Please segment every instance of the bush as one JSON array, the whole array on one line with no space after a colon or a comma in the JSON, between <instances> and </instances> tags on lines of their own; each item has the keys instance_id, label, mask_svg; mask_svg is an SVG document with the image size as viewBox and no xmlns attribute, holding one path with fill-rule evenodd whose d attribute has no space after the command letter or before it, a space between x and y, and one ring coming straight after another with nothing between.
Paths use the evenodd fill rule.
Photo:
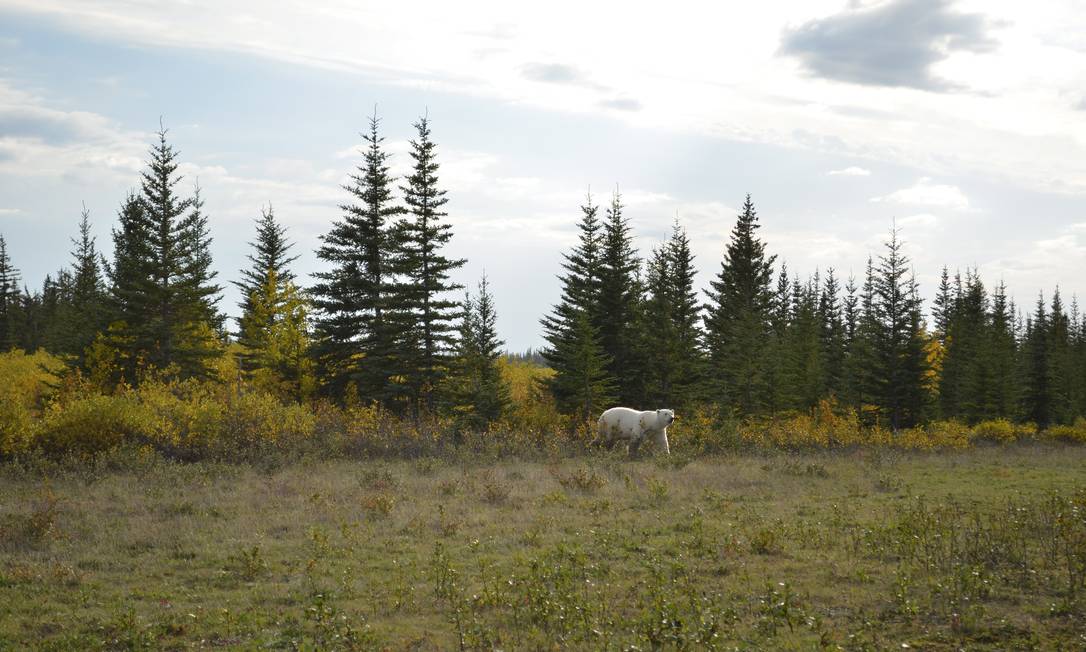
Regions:
<instances>
[{"instance_id":1,"label":"bush","mask_svg":"<svg viewBox=\"0 0 1086 652\"><path fill-rule=\"evenodd\" d=\"M1086 442L1086 418L1080 417L1071 425L1055 425L1047 427L1041 434L1041 438L1050 441L1081 444Z\"/></svg>"}]
</instances>

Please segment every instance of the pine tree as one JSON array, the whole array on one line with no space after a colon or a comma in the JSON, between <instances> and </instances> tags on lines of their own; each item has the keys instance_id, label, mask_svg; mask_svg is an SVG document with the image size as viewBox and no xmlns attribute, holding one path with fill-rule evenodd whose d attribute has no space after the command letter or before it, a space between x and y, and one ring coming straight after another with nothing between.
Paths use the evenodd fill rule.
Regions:
<instances>
[{"instance_id":1,"label":"pine tree","mask_svg":"<svg viewBox=\"0 0 1086 652\"><path fill-rule=\"evenodd\" d=\"M0 234L0 351L6 351L16 346L18 338L17 324L22 294L19 287L20 277L18 269L13 266L7 250L6 240Z\"/></svg>"},{"instance_id":2,"label":"pine tree","mask_svg":"<svg viewBox=\"0 0 1086 652\"><path fill-rule=\"evenodd\" d=\"M145 351L151 345L146 332L141 326L141 315L147 314L151 308L151 298L156 289L152 275L151 227L139 198L129 193L118 214L118 226L112 230L114 249L113 264L106 270L110 285L107 305L111 324L98 342L95 358L97 367L95 373L103 387L117 383L124 379L134 382Z\"/></svg>"},{"instance_id":3,"label":"pine tree","mask_svg":"<svg viewBox=\"0 0 1086 652\"><path fill-rule=\"evenodd\" d=\"M832 266L828 271L819 300L820 339L823 375L822 386L826 395L840 396L843 389L846 339L840 294L840 287Z\"/></svg>"},{"instance_id":4,"label":"pine tree","mask_svg":"<svg viewBox=\"0 0 1086 652\"><path fill-rule=\"evenodd\" d=\"M816 277L801 285L798 278L793 277L793 315L785 334L783 352L787 366L787 390L785 394L785 407L794 410L807 410L814 406L825 396L824 385L823 352L821 343L822 331L822 321L819 314L819 282Z\"/></svg>"},{"instance_id":5,"label":"pine tree","mask_svg":"<svg viewBox=\"0 0 1086 652\"><path fill-rule=\"evenodd\" d=\"M142 172L140 194L129 197L121 211L119 230L114 230L115 257L111 277L111 330L118 345L128 349L123 355L134 365L144 364L165 373L182 377L201 377L210 373L209 359L221 353L221 343L216 330L223 322L215 307L221 288L212 284L215 274L210 268L210 239L198 186L193 197L182 198L175 188L182 178L177 172L179 155L166 140L167 130L158 131L158 142L151 147L147 170ZM137 379L131 367L126 376L131 382Z\"/></svg>"},{"instance_id":6,"label":"pine tree","mask_svg":"<svg viewBox=\"0 0 1086 652\"><path fill-rule=\"evenodd\" d=\"M1070 322L1063 304L1058 286L1054 293L1049 314L1047 341L1050 400L1050 418L1053 423L1070 424L1074 419L1073 404L1075 371L1073 366Z\"/></svg>"},{"instance_id":7,"label":"pine tree","mask_svg":"<svg viewBox=\"0 0 1086 652\"><path fill-rule=\"evenodd\" d=\"M573 322L554 351L555 359L563 372L550 378L550 384L560 409L575 416L578 421L584 422L592 419L614 400L614 382L607 372L610 360L599 345L599 335L586 310L576 310Z\"/></svg>"},{"instance_id":8,"label":"pine tree","mask_svg":"<svg viewBox=\"0 0 1086 652\"><path fill-rule=\"evenodd\" d=\"M624 215L620 194L616 191L607 210L607 219L604 223L600 249L599 309L593 324L599 335L599 343L605 355L609 358L608 375L624 381L617 389L618 399L623 404L639 405L644 399L644 390L637 381L643 377L646 365L641 358L637 340L639 334L635 323L638 318L638 305L642 299L642 288L638 276L640 262L633 247L633 241L628 222Z\"/></svg>"},{"instance_id":9,"label":"pine tree","mask_svg":"<svg viewBox=\"0 0 1086 652\"><path fill-rule=\"evenodd\" d=\"M942 269L938 291L935 298L932 312L935 329L935 333L941 344L945 345L950 323L953 317L954 305L954 298L952 294L947 267L944 265Z\"/></svg>"},{"instance_id":10,"label":"pine tree","mask_svg":"<svg viewBox=\"0 0 1086 652\"><path fill-rule=\"evenodd\" d=\"M238 343L242 346L241 367L250 375L261 368L279 374L299 376L301 371L287 372L280 360L269 366L264 348L269 337L283 326L297 331L293 338L304 353L308 345L308 334L305 324L308 314L308 302L293 284L294 275L289 266L298 256L287 256L292 244L286 239L286 229L276 221L271 205L261 210L261 216L256 222L256 239L248 244L254 250L246 256L252 265L240 272L241 280L232 282L243 294L238 306L242 308L242 314L238 321ZM297 323L296 327L289 327L290 323ZM286 365L297 368L299 364Z\"/></svg>"},{"instance_id":11,"label":"pine tree","mask_svg":"<svg viewBox=\"0 0 1086 652\"><path fill-rule=\"evenodd\" d=\"M924 346L918 293L913 279L907 277L909 261L902 251L902 244L897 235L897 230L893 229L885 245L886 253L880 257L874 281L874 299L873 308L878 328L875 344L875 354L878 404L892 429L912 426L925 417L928 376L927 354Z\"/></svg>"},{"instance_id":12,"label":"pine tree","mask_svg":"<svg viewBox=\"0 0 1086 652\"><path fill-rule=\"evenodd\" d=\"M1051 372L1049 346L1050 326L1042 293L1038 298L1034 313L1026 322L1022 348L1022 364L1025 383L1023 395L1023 412L1026 418L1042 428L1047 427L1052 421Z\"/></svg>"},{"instance_id":13,"label":"pine tree","mask_svg":"<svg viewBox=\"0 0 1086 652\"><path fill-rule=\"evenodd\" d=\"M293 245L286 237L286 227L280 224L275 217L273 208L270 203L266 208L261 207L261 216L256 221L256 239L248 244L253 250L247 257L251 264L240 272L241 280L231 281L239 290L242 298L239 304L243 315L251 311L250 296L265 286L269 270L273 270L281 287L287 283L293 283L296 278L288 266L299 257L288 254Z\"/></svg>"},{"instance_id":14,"label":"pine tree","mask_svg":"<svg viewBox=\"0 0 1086 652\"><path fill-rule=\"evenodd\" d=\"M427 117L422 117L415 125L418 137L411 142L412 171L402 189L409 216L398 223L396 233L399 255L397 271L405 281L398 286L399 304L397 309L404 320L402 332L410 334L408 347L402 365L411 382L415 408L433 412L437 403L436 391L440 380L448 370L455 341L456 321L459 317L460 304L449 297L449 293L464 287L450 280L450 273L462 267L467 261L449 258L442 252L452 238L452 231L443 208L447 203L446 191L440 188L437 174L439 167Z\"/></svg>"},{"instance_id":15,"label":"pine tree","mask_svg":"<svg viewBox=\"0 0 1086 652\"><path fill-rule=\"evenodd\" d=\"M511 404L511 389L502 374L500 365L501 347L504 343L497 335L496 324L497 317L488 281L485 274L478 285L478 297L473 298L467 293L463 304L454 381L457 386L453 394L457 402L456 411L463 415L464 426L481 432L504 415Z\"/></svg>"},{"instance_id":16,"label":"pine tree","mask_svg":"<svg viewBox=\"0 0 1086 652\"><path fill-rule=\"evenodd\" d=\"M961 418L970 423L974 423L986 417L986 408L991 382L986 343L987 335L990 329L988 322L988 300L984 286L976 271L967 270L965 280L961 287L961 294L954 299L954 308L947 315L943 362L939 388L941 411L944 418Z\"/></svg>"},{"instance_id":17,"label":"pine tree","mask_svg":"<svg viewBox=\"0 0 1086 652\"><path fill-rule=\"evenodd\" d=\"M239 321L239 342L243 347L244 370L257 386L297 398L305 398L313 391L315 384L312 361L309 357L308 302L291 281L281 281L276 270L270 267L266 272L264 284L249 295L248 308Z\"/></svg>"},{"instance_id":18,"label":"pine tree","mask_svg":"<svg viewBox=\"0 0 1086 652\"><path fill-rule=\"evenodd\" d=\"M1016 364L1018 354L1014 323L1014 307L1008 303L1005 285L1001 282L994 292L988 321L990 325L987 340L987 354L990 360L991 376L991 384L985 418L1000 418L1013 419L1017 417L1021 391L1019 374Z\"/></svg>"},{"instance_id":19,"label":"pine tree","mask_svg":"<svg viewBox=\"0 0 1086 652\"><path fill-rule=\"evenodd\" d=\"M705 319L706 335L711 367L710 372L716 395L726 407L741 414L752 414L766 407L768 383L765 371L770 331L770 316L774 303L771 287L772 266L776 256L766 256L764 243L757 237L758 217L748 194L728 243L720 271L707 294L710 299Z\"/></svg>"},{"instance_id":20,"label":"pine tree","mask_svg":"<svg viewBox=\"0 0 1086 652\"><path fill-rule=\"evenodd\" d=\"M342 204L343 217L323 237L316 255L332 265L332 269L315 275L319 282L310 290L319 314L316 321L318 336L315 352L329 393L341 397L352 384L360 397L389 406L402 405L407 392L398 355L402 349L394 313L398 309L393 300L395 285L391 265L395 252L391 221L404 212L392 199L392 179L379 131L379 121L375 115L370 120L370 130L362 135L367 145L361 163L345 188L357 203Z\"/></svg>"},{"instance_id":21,"label":"pine tree","mask_svg":"<svg viewBox=\"0 0 1086 652\"><path fill-rule=\"evenodd\" d=\"M91 234L90 213L84 205L80 218L79 237L71 239L75 249L70 253L73 259L70 297L66 303L62 318L65 340L62 344L62 351L74 357L74 363L81 368L84 364L86 349L106 326L107 317L105 276L102 269L101 256L97 250L95 238Z\"/></svg>"},{"instance_id":22,"label":"pine tree","mask_svg":"<svg viewBox=\"0 0 1086 652\"><path fill-rule=\"evenodd\" d=\"M584 411L602 407L605 399L612 397L613 380L607 372L608 360L600 345L599 334L593 323L601 313L600 297L602 225L597 216L598 210L589 194L581 208L582 216L578 226L580 232L577 246L569 254L564 254L563 273L559 277L562 287L561 299L550 314L541 319L547 346L541 353L547 364L556 372L543 383L555 398L559 408L568 413L575 412L581 417L588 418L593 414Z\"/></svg>"},{"instance_id":23,"label":"pine tree","mask_svg":"<svg viewBox=\"0 0 1086 652\"><path fill-rule=\"evenodd\" d=\"M691 404L698 398L704 367L701 339L702 308L695 285L696 272L693 255L687 233L675 220L671 237L666 246L667 259L670 266L670 272L667 277L669 282L670 316L675 335L675 355L677 376L672 384L671 394L662 405L684 407Z\"/></svg>"}]
</instances>

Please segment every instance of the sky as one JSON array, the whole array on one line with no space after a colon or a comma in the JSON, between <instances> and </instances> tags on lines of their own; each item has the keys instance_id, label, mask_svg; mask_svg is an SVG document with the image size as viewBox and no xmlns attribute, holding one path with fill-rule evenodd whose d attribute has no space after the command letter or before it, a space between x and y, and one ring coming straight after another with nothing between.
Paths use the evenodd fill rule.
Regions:
<instances>
[{"instance_id":1,"label":"sky","mask_svg":"<svg viewBox=\"0 0 1086 652\"><path fill-rule=\"evenodd\" d=\"M160 119L181 156L184 188L199 181L210 222L218 281L226 286L221 308L236 316L237 293L229 282L238 278L262 207L271 204L293 240L302 283L325 266L313 253L348 198L341 185L360 160L361 132L376 111L396 174L407 170L414 121L429 114L455 234L448 253L469 260L455 279L472 289L485 271L497 300L499 333L512 351L543 345L539 320L559 298L562 255L575 243L579 207L589 191L601 205L620 191L642 256L667 237L675 220L690 233L702 287L716 274L738 208L750 192L769 251L801 275L834 268L839 277L858 276L896 224L925 296L933 296L941 268L976 268L990 285L1002 281L1026 309L1043 292L1086 297L1086 9L1079 0L1034 2L914 0L729 3L491 2L396 2L256 0L0 0L0 229L13 262L32 289L68 261L81 209L89 209L100 249L112 252L110 232L125 194L135 188Z\"/></svg>"}]
</instances>

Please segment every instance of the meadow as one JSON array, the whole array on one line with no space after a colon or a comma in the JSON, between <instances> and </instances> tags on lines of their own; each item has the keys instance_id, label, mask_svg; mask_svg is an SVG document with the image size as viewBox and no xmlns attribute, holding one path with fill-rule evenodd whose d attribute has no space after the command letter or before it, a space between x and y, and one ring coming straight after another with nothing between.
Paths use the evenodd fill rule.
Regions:
<instances>
[{"instance_id":1,"label":"meadow","mask_svg":"<svg viewBox=\"0 0 1086 652\"><path fill-rule=\"evenodd\" d=\"M245 463L175 462L143 449L119 449L85 464L7 463L0 472L0 647L11 649L643 649L1082 649L1086 637L1086 448L1037 442L934 453L875 448L797 453L759 452L630 460L618 454L472 460L468 455L375 460L303 460L269 468Z\"/></svg>"}]
</instances>

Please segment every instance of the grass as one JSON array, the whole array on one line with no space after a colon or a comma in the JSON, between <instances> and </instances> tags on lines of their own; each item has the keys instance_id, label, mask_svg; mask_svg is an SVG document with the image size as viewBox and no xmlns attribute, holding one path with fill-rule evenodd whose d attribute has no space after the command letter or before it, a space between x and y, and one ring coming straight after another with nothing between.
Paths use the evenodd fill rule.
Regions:
<instances>
[{"instance_id":1,"label":"grass","mask_svg":"<svg viewBox=\"0 0 1086 652\"><path fill-rule=\"evenodd\" d=\"M1080 649L1086 637L1086 448L1035 444L934 454L862 449L850 452L627 460L615 455L473 465L440 460L299 463L271 470L242 465L180 464L149 458L120 468L53 471L48 478L12 465L0 468L0 649L181 649L195 647L298 649L796 649Z\"/></svg>"}]
</instances>

